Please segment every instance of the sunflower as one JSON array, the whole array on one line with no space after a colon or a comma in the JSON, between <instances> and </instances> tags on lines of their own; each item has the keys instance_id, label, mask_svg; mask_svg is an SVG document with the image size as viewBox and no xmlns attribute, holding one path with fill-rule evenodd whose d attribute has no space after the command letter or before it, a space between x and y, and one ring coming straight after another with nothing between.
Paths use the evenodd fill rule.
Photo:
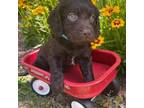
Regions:
<instances>
[{"instance_id":1,"label":"sunflower","mask_svg":"<svg viewBox=\"0 0 144 108\"><path fill-rule=\"evenodd\" d=\"M92 4L95 5L96 5L97 0L91 0Z\"/></svg>"},{"instance_id":2,"label":"sunflower","mask_svg":"<svg viewBox=\"0 0 144 108\"><path fill-rule=\"evenodd\" d=\"M95 49L100 46L104 43L104 37L100 36L99 35L98 39L97 39L93 42L91 42L91 48L94 49Z\"/></svg>"},{"instance_id":3,"label":"sunflower","mask_svg":"<svg viewBox=\"0 0 144 108\"><path fill-rule=\"evenodd\" d=\"M125 22L123 21L125 20L119 19L114 19L111 23L112 28L118 28L123 27Z\"/></svg>"},{"instance_id":4,"label":"sunflower","mask_svg":"<svg viewBox=\"0 0 144 108\"><path fill-rule=\"evenodd\" d=\"M32 10L32 13L33 15L44 14L45 10L46 10L45 7L41 6L40 6L36 7L36 8Z\"/></svg>"},{"instance_id":5,"label":"sunflower","mask_svg":"<svg viewBox=\"0 0 144 108\"><path fill-rule=\"evenodd\" d=\"M112 7L107 5L105 6L107 7L102 8L100 11L103 16L110 16L114 13L119 13L120 12L120 8L117 6Z\"/></svg>"}]
</instances>

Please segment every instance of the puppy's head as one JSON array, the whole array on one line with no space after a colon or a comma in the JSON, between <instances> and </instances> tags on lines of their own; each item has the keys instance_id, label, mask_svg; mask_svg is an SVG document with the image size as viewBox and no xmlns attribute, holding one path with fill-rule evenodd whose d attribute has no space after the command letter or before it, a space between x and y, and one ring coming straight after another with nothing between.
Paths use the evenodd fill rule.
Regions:
<instances>
[{"instance_id":1,"label":"puppy's head","mask_svg":"<svg viewBox=\"0 0 144 108\"><path fill-rule=\"evenodd\" d=\"M67 37L72 43L80 45L81 44L88 43L94 40L98 37L100 29L99 24L99 12L97 8L91 3L91 0L61 0L59 5L54 9L50 15L49 20L50 27L52 28L53 33L56 38L58 38L62 36L62 34L65 34Z\"/></svg>"}]
</instances>

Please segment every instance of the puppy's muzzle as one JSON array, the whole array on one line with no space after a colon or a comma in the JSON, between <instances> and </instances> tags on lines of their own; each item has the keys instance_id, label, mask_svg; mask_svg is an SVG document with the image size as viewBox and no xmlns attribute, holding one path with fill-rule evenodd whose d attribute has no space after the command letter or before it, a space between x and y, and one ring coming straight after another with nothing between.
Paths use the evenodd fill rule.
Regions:
<instances>
[{"instance_id":1,"label":"puppy's muzzle","mask_svg":"<svg viewBox=\"0 0 144 108\"><path fill-rule=\"evenodd\" d=\"M84 40L91 42L95 40L96 38L93 34L90 29L84 29L80 32L82 32L82 36L86 39Z\"/></svg>"}]
</instances>

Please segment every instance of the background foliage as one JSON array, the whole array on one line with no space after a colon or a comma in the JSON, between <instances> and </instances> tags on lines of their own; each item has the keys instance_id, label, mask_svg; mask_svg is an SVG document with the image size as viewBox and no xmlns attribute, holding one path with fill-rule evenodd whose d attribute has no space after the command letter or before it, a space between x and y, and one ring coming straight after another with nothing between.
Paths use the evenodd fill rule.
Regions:
<instances>
[{"instance_id":1,"label":"background foliage","mask_svg":"<svg viewBox=\"0 0 144 108\"><path fill-rule=\"evenodd\" d=\"M26 0L19 0L19 7L18 11L19 15L19 30L22 34L24 38L25 47L27 48L31 48L38 45L48 41L48 39L51 35L48 23L47 24L47 19L51 11L57 4L58 3L57 0L30 0L32 1ZM120 12L113 14L109 16L104 16L101 14L100 13L100 18L101 34L105 39L105 43L99 48L112 50L116 52L121 56L122 60L122 62L120 68L120 72L119 76L125 75L126 61L126 56L125 58L126 50L126 33L125 24L123 27L115 28L111 26L111 22L116 18L119 19L123 19L125 23L126 10L125 7L125 0L100 0L96 2L96 6L98 7L99 11L107 6L105 5L115 7L113 6L118 6L120 10ZM37 12L35 15L34 11Z\"/></svg>"}]
</instances>

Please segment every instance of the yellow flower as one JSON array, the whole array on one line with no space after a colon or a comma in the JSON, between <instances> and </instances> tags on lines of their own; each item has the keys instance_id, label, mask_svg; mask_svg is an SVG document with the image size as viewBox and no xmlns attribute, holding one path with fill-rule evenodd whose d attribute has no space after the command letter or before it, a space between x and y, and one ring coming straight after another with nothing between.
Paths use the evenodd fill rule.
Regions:
<instances>
[{"instance_id":1,"label":"yellow flower","mask_svg":"<svg viewBox=\"0 0 144 108\"><path fill-rule=\"evenodd\" d=\"M31 5L26 5L25 0L19 0L18 3L18 7L21 8L25 8L30 10L32 7Z\"/></svg>"},{"instance_id":2,"label":"yellow flower","mask_svg":"<svg viewBox=\"0 0 144 108\"><path fill-rule=\"evenodd\" d=\"M32 10L32 13L33 15L44 14L45 10L45 7L41 6L38 6L38 7Z\"/></svg>"},{"instance_id":3,"label":"yellow flower","mask_svg":"<svg viewBox=\"0 0 144 108\"><path fill-rule=\"evenodd\" d=\"M18 7L22 8L26 8L24 7L26 6L24 2L26 1L23 0L18 0Z\"/></svg>"},{"instance_id":4,"label":"yellow flower","mask_svg":"<svg viewBox=\"0 0 144 108\"><path fill-rule=\"evenodd\" d=\"M110 16L114 13L119 13L120 12L120 8L117 6L112 7L107 5L105 6L107 7L102 8L100 11L103 16Z\"/></svg>"},{"instance_id":5,"label":"yellow flower","mask_svg":"<svg viewBox=\"0 0 144 108\"><path fill-rule=\"evenodd\" d=\"M91 42L91 48L94 49L95 49L100 46L104 43L104 37L100 36L99 35L98 39L97 39L93 42Z\"/></svg>"},{"instance_id":6,"label":"yellow flower","mask_svg":"<svg viewBox=\"0 0 144 108\"><path fill-rule=\"evenodd\" d=\"M114 6L113 9L114 14L115 13L119 13L120 11L120 10L119 6Z\"/></svg>"},{"instance_id":7,"label":"yellow flower","mask_svg":"<svg viewBox=\"0 0 144 108\"><path fill-rule=\"evenodd\" d=\"M97 0L91 0L92 4L95 5L96 5Z\"/></svg>"},{"instance_id":8,"label":"yellow flower","mask_svg":"<svg viewBox=\"0 0 144 108\"><path fill-rule=\"evenodd\" d=\"M123 27L125 22L121 19L114 19L111 23L112 28L116 28Z\"/></svg>"},{"instance_id":9,"label":"yellow flower","mask_svg":"<svg viewBox=\"0 0 144 108\"><path fill-rule=\"evenodd\" d=\"M92 44L91 49L93 49L93 50L97 48L97 45L93 45Z\"/></svg>"}]
</instances>

